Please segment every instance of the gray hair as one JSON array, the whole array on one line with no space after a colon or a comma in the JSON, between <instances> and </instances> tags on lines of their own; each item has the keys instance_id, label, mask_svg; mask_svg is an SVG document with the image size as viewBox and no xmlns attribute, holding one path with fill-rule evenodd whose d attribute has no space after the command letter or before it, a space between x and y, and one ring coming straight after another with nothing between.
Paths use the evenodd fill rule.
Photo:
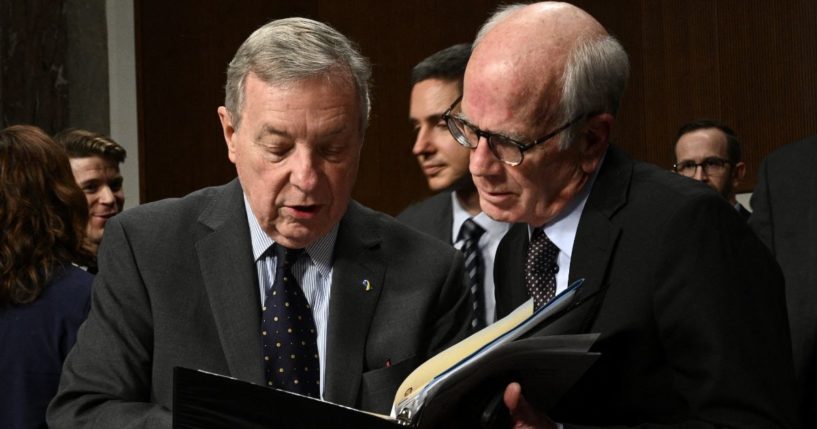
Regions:
<instances>
[{"instance_id":1,"label":"gray hair","mask_svg":"<svg viewBox=\"0 0 817 429\"><path fill-rule=\"evenodd\" d=\"M562 90L558 112L562 123L573 120L578 116L594 113L610 113L616 116L629 76L629 61L626 53L621 45L614 37L608 35L579 43L569 55L561 78ZM474 41L474 49L478 45L485 35L510 15L528 5L524 4L512 4L500 7L481 27ZM578 122L563 132L560 144L560 149L565 149L574 143L576 130L581 126L583 121Z\"/></svg>"},{"instance_id":2,"label":"gray hair","mask_svg":"<svg viewBox=\"0 0 817 429\"><path fill-rule=\"evenodd\" d=\"M273 85L284 84L319 76L330 76L353 80L357 92L361 118L361 131L367 127L370 108L370 89L371 67L369 61L361 54L354 43L329 25L305 18L287 18L269 22L252 33L238 49L227 70L227 80L225 86L225 106L230 113L234 128L239 128L244 100L244 88L246 76L251 72L264 82Z\"/></svg>"},{"instance_id":3,"label":"gray hair","mask_svg":"<svg viewBox=\"0 0 817 429\"><path fill-rule=\"evenodd\" d=\"M571 52L562 77L562 93L559 109L562 121L567 122L581 115L604 113L609 113L616 117L629 76L629 61L626 53L621 44L613 37L608 35L603 37L587 41L579 45ZM559 146L563 149L569 147L575 140L575 131L583 121L579 121L564 132Z\"/></svg>"},{"instance_id":4,"label":"gray hair","mask_svg":"<svg viewBox=\"0 0 817 429\"><path fill-rule=\"evenodd\" d=\"M479 44L486 34L492 30L498 23L502 21L510 15L529 5L526 4L507 4L505 5L500 5L482 26L479 30L476 36L472 46L474 49Z\"/></svg>"}]
</instances>

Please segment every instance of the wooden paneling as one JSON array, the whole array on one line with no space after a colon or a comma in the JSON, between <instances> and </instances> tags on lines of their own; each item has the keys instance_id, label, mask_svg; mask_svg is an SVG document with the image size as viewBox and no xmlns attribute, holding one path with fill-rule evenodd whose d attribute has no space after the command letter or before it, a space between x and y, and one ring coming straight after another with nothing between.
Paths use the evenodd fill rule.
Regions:
<instances>
[{"instance_id":1,"label":"wooden paneling","mask_svg":"<svg viewBox=\"0 0 817 429\"><path fill-rule=\"evenodd\" d=\"M650 161L668 169L672 164L672 145L678 126L696 117L720 117L717 44L717 18L715 2L707 0L684 1L664 0L660 1L644 1L642 13L643 31L642 54L644 58L644 78L642 82L632 81L633 86L642 86L644 97L643 111L644 143L633 155L637 158Z\"/></svg>"},{"instance_id":2,"label":"wooden paneling","mask_svg":"<svg viewBox=\"0 0 817 429\"><path fill-rule=\"evenodd\" d=\"M410 202L429 194L411 151L412 135L407 121L410 67L430 53L455 43L469 41L499 1L448 2L423 0L409 2L362 0L347 3L330 0L270 2L260 0L207 2L142 0L136 3L143 201L181 195L206 185L224 183L236 174L227 159L215 110L223 101L224 69L237 48L251 31L273 17L305 16L329 23L358 43L374 65L373 109L354 197L367 205L394 214ZM615 131L615 143L636 158L668 168L672 162L671 145L681 123L707 116L731 124L741 138L749 174L741 192L752 189L759 162L769 150L817 131L817 39L812 35L817 19L817 1L794 0L784 3L759 0L575 0L620 40L631 58L631 77Z\"/></svg>"},{"instance_id":3,"label":"wooden paneling","mask_svg":"<svg viewBox=\"0 0 817 429\"><path fill-rule=\"evenodd\" d=\"M0 3L0 127L18 124L36 125L50 133L62 130L68 123L68 83L65 71L67 39L62 1L42 0L5 0Z\"/></svg>"},{"instance_id":4,"label":"wooden paneling","mask_svg":"<svg viewBox=\"0 0 817 429\"><path fill-rule=\"evenodd\" d=\"M723 0L718 2L718 42L721 67L719 78L721 90L722 118L733 126L741 139L745 162L748 167L747 176L742 190L747 191L753 188L760 163L768 152L779 146L817 133L817 37L813 34L817 23L817 2L810 0L778 2Z\"/></svg>"}]
</instances>

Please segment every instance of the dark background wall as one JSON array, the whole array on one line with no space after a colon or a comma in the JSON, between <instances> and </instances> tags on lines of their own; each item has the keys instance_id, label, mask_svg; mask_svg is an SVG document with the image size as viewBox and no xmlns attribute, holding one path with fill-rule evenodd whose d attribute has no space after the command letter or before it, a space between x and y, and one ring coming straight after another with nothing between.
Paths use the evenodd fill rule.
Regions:
<instances>
[{"instance_id":1,"label":"dark background wall","mask_svg":"<svg viewBox=\"0 0 817 429\"><path fill-rule=\"evenodd\" d=\"M224 183L236 175L226 156L215 109L223 102L224 69L240 43L257 27L273 18L304 16L328 22L355 41L374 64L374 107L354 196L363 203L391 214L429 193L409 149L413 139L407 122L410 66L432 52L455 43L470 41L481 24L500 2L495 0L451 1L334 0L267 1L259 0L198 2L191 0L135 0L137 79L139 101L140 179L142 202L181 195L203 186ZM759 162L773 148L817 132L817 39L813 34L817 19L817 3L812 0L573 0L599 19L623 44L631 58L632 75L615 133L616 143L634 157L670 168L672 139L679 125L696 117L712 117L730 124L740 135L749 172L741 191L752 191ZM82 78L68 67L59 74L70 53L66 7L72 8L72 1L6 0L0 3L0 116L4 125L22 122L37 123L53 132L78 120L68 107L77 105L65 83Z\"/></svg>"},{"instance_id":2,"label":"dark background wall","mask_svg":"<svg viewBox=\"0 0 817 429\"><path fill-rule=\"evenodd\" d=\"M1 0L0 5L0 125L5 126L22 123L37 125L52 134L68 127L81 127L105 133L109 131L108 69L107 38L105 15L105 0Z\"/></svg>"}]
</instances>

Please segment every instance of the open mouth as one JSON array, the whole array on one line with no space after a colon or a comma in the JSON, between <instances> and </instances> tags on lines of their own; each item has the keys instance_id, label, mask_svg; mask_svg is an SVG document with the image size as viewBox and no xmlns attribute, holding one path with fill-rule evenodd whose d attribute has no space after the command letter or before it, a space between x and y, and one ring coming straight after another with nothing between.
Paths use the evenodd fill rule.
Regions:
<instances>
[{"instance_id":1,"label":"open mouth","mask_svg":"<svg viewBox=\"0 0 817 429\"><path fill-rule=\"evenodd\" d=\"M316 204L310 205L292 205L288 207L292 212L295 217L302 218L310 218L316 215L321 209L322 205Z\"/></svg>"},{"instance_id":2,"label":"open mouth","mask_svg":"<svg viewBox=\"0 0 817 429\"><path fill-rule=\"evenodd\" d=\"M300 211L312 213L316 212L319 208L319 206L317 205L295 205L297 206L292 206L292 208L298 211Z\"/></svg>"}]
</instances>

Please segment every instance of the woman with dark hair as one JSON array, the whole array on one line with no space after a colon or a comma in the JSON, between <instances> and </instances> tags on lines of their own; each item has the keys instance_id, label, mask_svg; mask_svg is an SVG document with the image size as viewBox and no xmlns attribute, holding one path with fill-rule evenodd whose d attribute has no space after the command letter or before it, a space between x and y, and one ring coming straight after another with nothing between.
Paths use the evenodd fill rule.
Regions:
<instances>
[{"instance_id":1,"label":"woman with dark hair","mask_svg":"<svg viewBox=\"0 0 817 429\"><path fill-rule=\"evenodd\" d=\"M75 182L66 152L41 130L31 126L13 126L0 131L0 399L0 428L46 428L45 414L48 403L56 392L63 361L74 343L78 327L84 320L89 310L92 276L72 263L83 263L90 256L82 247L88 214L85 197Z\"/></svg>"}]
</instances>

